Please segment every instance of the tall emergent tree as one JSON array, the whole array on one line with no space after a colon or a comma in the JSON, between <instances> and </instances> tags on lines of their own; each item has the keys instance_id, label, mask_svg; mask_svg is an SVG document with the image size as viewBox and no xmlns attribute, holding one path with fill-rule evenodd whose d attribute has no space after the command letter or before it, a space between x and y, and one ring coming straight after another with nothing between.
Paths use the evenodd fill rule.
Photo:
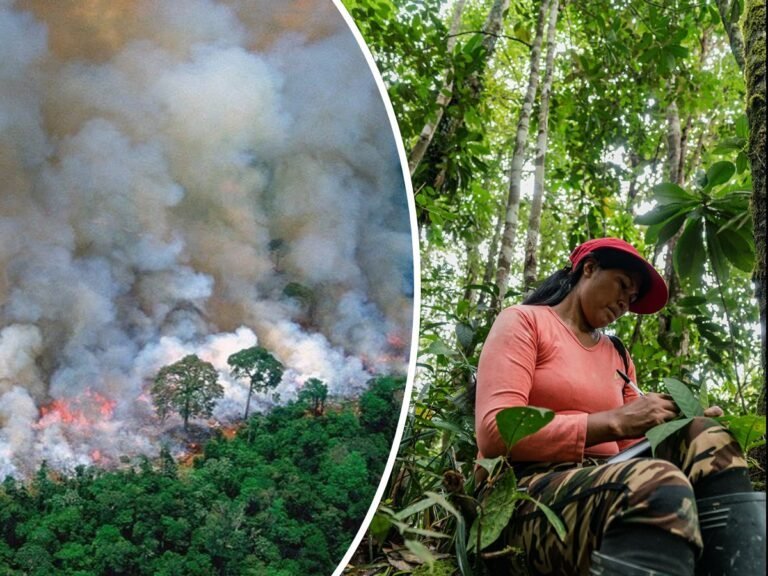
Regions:
<instances>
[{"instance_id":1,"label":"tall emergent tree","mask_svg":"<svg viewBox=\"0 0 768 576\"><path fill-rule=\"evenodd\" d=\"M239 351L229 357L227 361L232 370L232 374L238 378L248 378L249 386L244 418L248 418L250 403L254 391L263 392L278 385L282 378L284 367L269 351L262 347L256 346Z\"/></svg>"},{"instance_id":2,"label":"tall emergent tree","mask_svg":"<svg viewBox=\"0 0 768 576\"><path fill-rule=\"evenodd\" d=\"M165 419L171 411L176 411L183 417L185 431L188 427L188 421L191 416L210 416L212 412L216 399L222 396L224 391L222 386L218 382L218 375L212 364L201 360L197 355L191 354L176 363L163 367L156 376L151 391L155 406L161 419Z\"/></svg>"}]
</instances>

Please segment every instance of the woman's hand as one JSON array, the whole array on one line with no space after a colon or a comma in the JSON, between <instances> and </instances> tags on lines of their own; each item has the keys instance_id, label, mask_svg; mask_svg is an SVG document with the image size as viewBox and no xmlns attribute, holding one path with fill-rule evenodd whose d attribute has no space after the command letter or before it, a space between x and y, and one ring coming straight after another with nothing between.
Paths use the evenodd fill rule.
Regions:
<instances>
[{"instance_id":1,"label":"woman's hand","mask_svg":"<svg viewBox=\"0 0 768 576\"><path fill-rule=\"evenodd\" d=\"M712 418L722 416L724 415L724 411L720 407L715 405L716 406L711 406L705 409L704 410L704 416Z\"/></svg>"},{"instance_id":2,"label":"woman's hand","mask_svg":"<svg viewBox=\"0 0 768 576\"><path fill-rule=\"evenodd\" d=\"M620 407L608 411L595 413L588 415L586 445L591 446L599 443L642 436L648 429L673 419L678 416L679 410L669 394L648 393Z\"/></svg>"},{"instance_id":3,"label":"woman's hand","mask_svg":"<svg viewBox=\"0 0 768 576\"><path fill-rule=\"evenodd\" d=\"M679 409L669 394L650 393L615 409L617 420L617 431L621 438L634 438L642 435L650 428L676 418L679 414Z\"/></svg>"}]
</instances>

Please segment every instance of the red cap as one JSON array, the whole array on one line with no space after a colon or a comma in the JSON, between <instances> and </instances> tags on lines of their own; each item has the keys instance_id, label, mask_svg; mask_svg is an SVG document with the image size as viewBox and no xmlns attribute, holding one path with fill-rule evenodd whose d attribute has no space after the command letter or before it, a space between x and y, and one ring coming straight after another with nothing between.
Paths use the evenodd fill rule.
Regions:
<instances>
[{"instance_id":1,"label":"red cap","mask_svg":"<svg viewBox=\"0 0 768 576\"><path fill-rule=\"evenodd\" d=\"M592 239L576 247L569 256L573 269L591 252L607 248L623 252L638 260L647 271L648 287L644 294L628 307L630 311L641 314L649 314L657 312L664 307L668 299L668 289L663 278L650 263L646 261L632 245L618 238L609 237L605 238Z\"/></svg>"}]
</instances>

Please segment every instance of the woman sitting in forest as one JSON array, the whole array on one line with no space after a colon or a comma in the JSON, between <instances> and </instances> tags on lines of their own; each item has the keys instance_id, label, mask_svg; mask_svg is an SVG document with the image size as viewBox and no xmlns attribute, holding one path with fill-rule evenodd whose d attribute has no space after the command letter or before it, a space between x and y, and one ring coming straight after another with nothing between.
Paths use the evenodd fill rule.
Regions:
<instances>
[{"instance_id":1,"label":"woman sitting in forest","mask_svg":"<svg viewBox=\"0 0 768 576\"><path fill-rule=\"evenodd\" d=\"M724 495L752 492L745 457L733 436L710 417L723 415L716 405L657 447L656 458L644 457L609 464L606 460L637 441L649 428L677 417L679 410L669 395L652 393L643 396L635 386L635 369L622 345L599 332L628 311L648 315L659 311L667 302L668 290L661 276L631 245L615 237L587 241L571 252L570 265L552 275L521 305L509 307L498 316L485 343L479 361L476 406L476 439L483 458L506 454L517 475L519 487L554 510L565 523L567 534L563 543L533 503L525 501L516 511L504 543L523 549L531 573L570 576L578 574L633 575L658 574L683 575L702 574L764 574L765 523L762 519L762 534L736 534L722 528L710 540L699 514ZM551 409L556 415L548 425L516 444L507 452L496 425L496 414L504 408L527 405ZM729 506L734 515L764 513L764 495L749 494ZM714 568L723 557L731 569Z\"/></svg>"}]
</instances>

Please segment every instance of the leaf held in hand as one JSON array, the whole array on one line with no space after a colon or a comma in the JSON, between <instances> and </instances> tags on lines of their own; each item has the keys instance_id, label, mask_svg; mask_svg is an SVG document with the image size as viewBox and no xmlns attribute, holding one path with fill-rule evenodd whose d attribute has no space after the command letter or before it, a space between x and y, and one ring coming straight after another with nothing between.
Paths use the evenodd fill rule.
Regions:
<instances>
[{"instance_id":1,"label":"leaf held in hand","mask_svg":"<svg viewBox=\"0 0 768 576\"><path fill-rule=\"evenodd\" d=\"M690 418L703 415L703 409L698 399L688 387L682 382L673 378L664 378L663 382L675 402L680 409L683 415Z\"/></svg>"},{"instance_id":2,"label":"leaf held in hand","mask_svg":"<svg viewBox=\"0 0 768 576\"><path fill-rule=\"evenodd\" d=\"M648 430L645 435L648 439L651 445L653 453L655 456L656 447L670 436L690 423L694 419L690 418L683 418L681 419L673 420L656 426Z\"/></svg>"}]
</instances>

